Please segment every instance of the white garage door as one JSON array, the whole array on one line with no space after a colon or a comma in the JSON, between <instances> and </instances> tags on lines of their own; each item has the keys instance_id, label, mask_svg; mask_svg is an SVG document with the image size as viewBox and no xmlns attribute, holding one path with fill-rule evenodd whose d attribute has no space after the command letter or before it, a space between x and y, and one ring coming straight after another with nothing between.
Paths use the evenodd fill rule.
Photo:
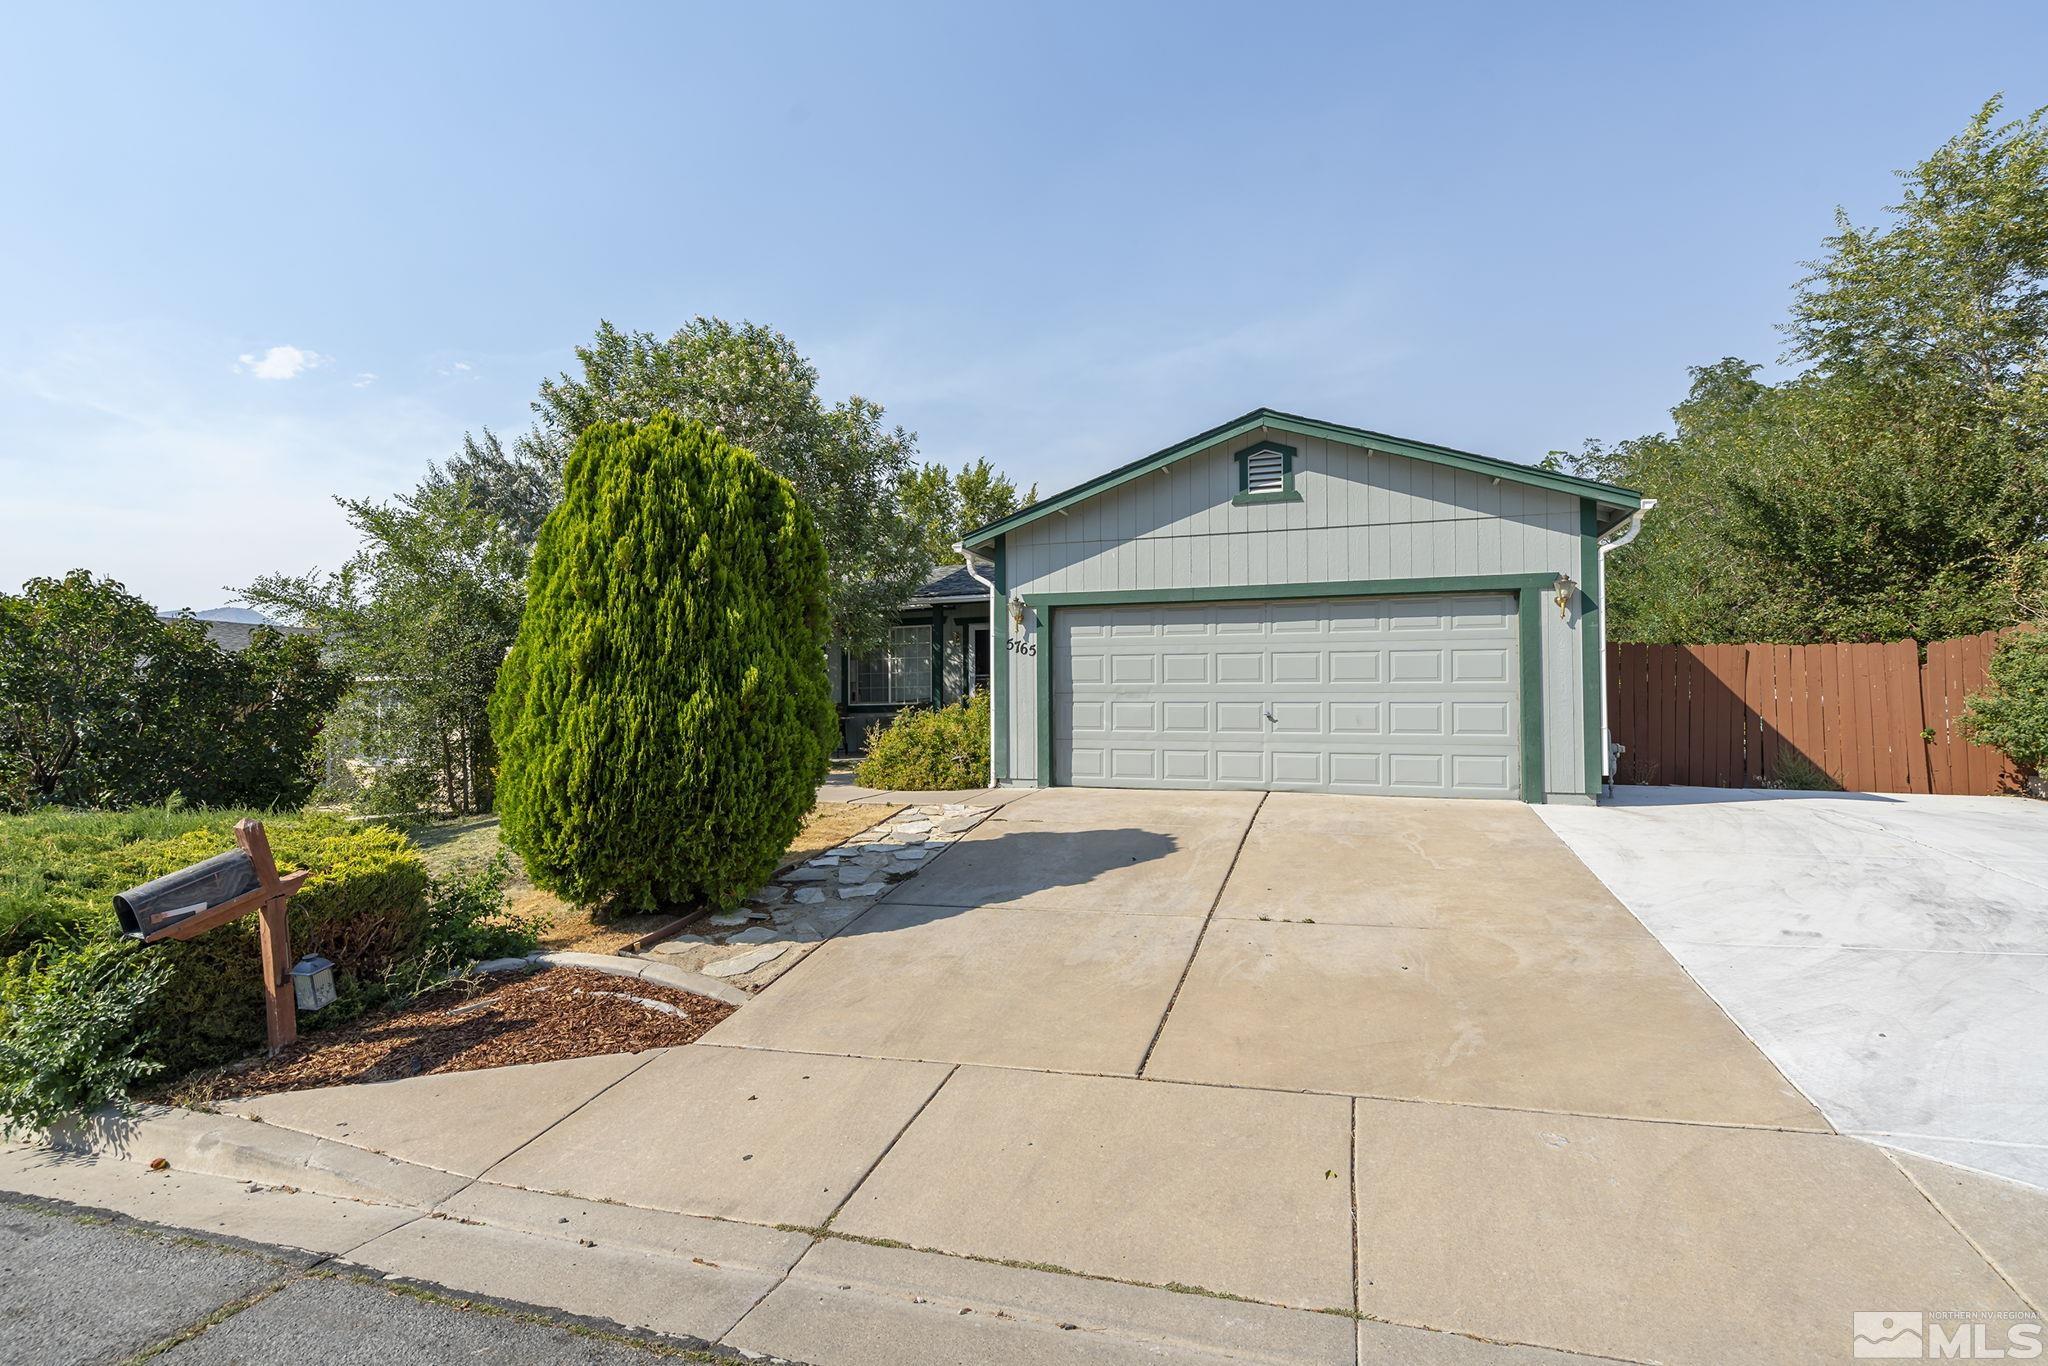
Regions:
<instances>
[{"instance_id":1,"label":"white garage door","mask_svg":"<svg viewBox=\"0 0 2048 1366\"><path fill-rule=\"evenodd\" d=\"M1060 609L1054 614L1053 707L1055 782L1077 786L1290 789L1379 794L1512 798L1520 795L1517 726L1517 624L1512 595L1489 594Z\"/></svg>"}]
</instances>

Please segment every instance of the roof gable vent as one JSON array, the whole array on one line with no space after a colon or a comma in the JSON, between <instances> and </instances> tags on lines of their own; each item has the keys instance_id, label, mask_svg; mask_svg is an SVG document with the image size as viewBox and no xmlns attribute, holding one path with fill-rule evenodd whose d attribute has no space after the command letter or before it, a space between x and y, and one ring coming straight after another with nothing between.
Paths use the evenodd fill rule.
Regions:
<instances>
[{"instance_id":1,"label":"roof gable vent","mask_svg":"<svg viewBox=\"0 0 2048 1366\"><path fill-rule=\"evenodd\" d=\"M1246 460L1245 493L1268 493L1285 491L1287 462L1285 453L1277 449L1268 448L1249 453Z\"/></svg>"}]
</instances>

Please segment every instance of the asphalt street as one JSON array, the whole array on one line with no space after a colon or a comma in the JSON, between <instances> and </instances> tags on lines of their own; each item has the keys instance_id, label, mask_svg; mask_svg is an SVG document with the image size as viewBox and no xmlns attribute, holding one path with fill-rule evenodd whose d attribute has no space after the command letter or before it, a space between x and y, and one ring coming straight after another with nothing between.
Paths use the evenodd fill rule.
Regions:
<instances>
[{"instance_id":1,"label":"asphalt street","mask_svg":"<svg viewBox=\"0 0 2048 1366\"><path fill-rule=\"evenodd\" d=\"M220 1243L135 1223L122 1217L47 1205L0 1202L0 1363L45 1366L139 1361L226 1366L320 1362L340 1366L477 1361L614 1366L651 1366L663 1360L733 1360L732 1355L665 1341L638 1340L559 1317L401 1288L299 1252Z\"/></svg>"}]
</instances>

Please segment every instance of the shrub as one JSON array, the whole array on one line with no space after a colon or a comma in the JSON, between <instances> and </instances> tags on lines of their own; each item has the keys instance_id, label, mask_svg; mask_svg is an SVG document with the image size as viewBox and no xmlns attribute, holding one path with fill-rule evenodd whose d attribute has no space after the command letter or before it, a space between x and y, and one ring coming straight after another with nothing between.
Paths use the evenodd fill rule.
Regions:
<instances>
[{"instance_id":1,"label":"shrub","mask_svg":"<svg viewBox=\"0 0 2048 1366\"><path fill-rule=\"evenodd\" d=\"M1963 721L1966 735L1978 743L1996 746L2024 770L2037 773L2048 771L2048 624L2008 635L1997 646L1988 665L1991 687L1970 697Z\"/></svg>"},{"instance_id":2,"label":"shrub","mask_svg":"<svg viewBox=\"0 0 2048 1366\"><path fill-rule=\"evenodd\" d=\"M196 618L160 621L151 607L115 583L80 570L63 579L31 579L18 596L0 592L0 803L0 810L21 810L45 804L110 808L163 801L175 794L197 804L287 807L303 801L318 778L312 757L322 721L347 687L347 675L323 662L317 641L259 628L244 651L229 652L214 644Z\"/></svg>"},{"instance_id":3,"label":"shrub","mask_svg":"<svg viewBox=\"0 0 2048 1366\"><path fill-rule=\"evenodd\" d=\"M265 1042L256 917L248 916L187 942L165 941L145 948L120 940L110 901L115 892L230 848L236 814L153 808L121 813L42 812L0 819L0 1123L46 1125L53 1114L116 1100L131 1080L152 1072L178 1073L244 1056ZM316 814L269 819L265 824L280 868L313 871L290 905L293 953L319 954L335 961L340 1000L299 1023L312 1031L419 988L475 959L528 953L537 943L537 924L504 911L505 860L446 879L430 879L418 851L400 831Z\"/></svg>"},{"instance_id":4,"label":"shrub","mask_svg":"<svg viewBox=\"0 0 2048 1366\"><path fill-rule=\"evenodd\" d=\"M48 971L67 956L100 952L119 938L110 898L116 892L230 848L236 813L195 813L158 809L121 813L44 812L0 820L0 953L12 961L15 978ZM348 996L379 993L390 970L416 951L431 925L428 877L418 853L400 832L324 816L270 818L265 825L281 869L308 868L314 873L290 905L293 953L320 954L336 962L339 988ZM154 1029L139 1055L173 1072L243 1056L265 1040L255 917L250 915L188 942L162 941L140 955L163 969L148 1006Z\"/></svg>"},{"instance_id":5,"label":"shrub","mask_svg":"<svg viewBox=\"0 0 2048 1366\"><path fill-rule=\"evenodd\" d=\"M122 1099L133 1080L160 1069L163 1064L141 1055L154 1030L147 1010L167 975L166 963L129 945L104 943L59 956L39 970L28 954L8 963L0 987L0 1136L50 1127L67 1115L89 1111Z\"/></svg>"},{"instance_id":6,"label":"shrub","mask_svg":"<svg viewBox=\"0 0 2048 1366\"><path fill-rule=\"evenodd\" d=\"M504 838L523 858L534 882L572 901L634 907L729 905L768 877L812 804L838 733L825 667L826 569L822 542L788 482L704 426L663 413L642 424L598 423L581 434L565 468L563 499L541 528L530 573L526 612L493 698L493 728L500 754L498 801Z\"/></svg>"},{"instance_id":7,"label":"shrub","mask_svg":"<svg viewBox=\"0 0 2048 1366\"><path fill-rule=\"evenodd\" d=\"M942 709L910 708L898 713L889 725L872 732L866 753L856 768L856 779L862 786L904 790L948 790L987 787L990 770L990 709L987 691Z\"/></svg>"}]
</instances>

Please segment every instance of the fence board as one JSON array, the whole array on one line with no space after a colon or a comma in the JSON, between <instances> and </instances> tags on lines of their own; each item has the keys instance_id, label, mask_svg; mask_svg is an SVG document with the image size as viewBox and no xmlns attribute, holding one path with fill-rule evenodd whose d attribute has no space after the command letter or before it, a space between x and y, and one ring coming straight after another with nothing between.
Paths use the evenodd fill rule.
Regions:
<instances>
[{"instance_id":1,"label":"fence board","mask_svg":"<svg viewBox=\"0 0 2048 1366\"><path fill-rule=\"evenodd\" d=\"M1742 694L1746 654L1744 645L1724 644L1714 645L1714 673L1723 711L1721 743L1717 747L1717 786L1733 786L1739 783L1744 764L1743 743L1744 716Z\"/></svg>"},{"instance_id":2,"label":"fence board","mask_svg":"<svg viewBox=\"0 0 2048 1366\"><path fill-rule=\"evenodd\" d=\"M1991 794L2008 789L2017 777L2006 755L1963 739L1956 725L1968 696L1986 685L1986 665L1998 633L1978 636L1928 643L1924 650L1914 641L1796 646L1767 644L1611 645L1608 706L1615 741L1625 747L1615 772L1618 782L1742 787L1771 783L1796 753L1847 790Z\"/></svg>"}]
</instances>

